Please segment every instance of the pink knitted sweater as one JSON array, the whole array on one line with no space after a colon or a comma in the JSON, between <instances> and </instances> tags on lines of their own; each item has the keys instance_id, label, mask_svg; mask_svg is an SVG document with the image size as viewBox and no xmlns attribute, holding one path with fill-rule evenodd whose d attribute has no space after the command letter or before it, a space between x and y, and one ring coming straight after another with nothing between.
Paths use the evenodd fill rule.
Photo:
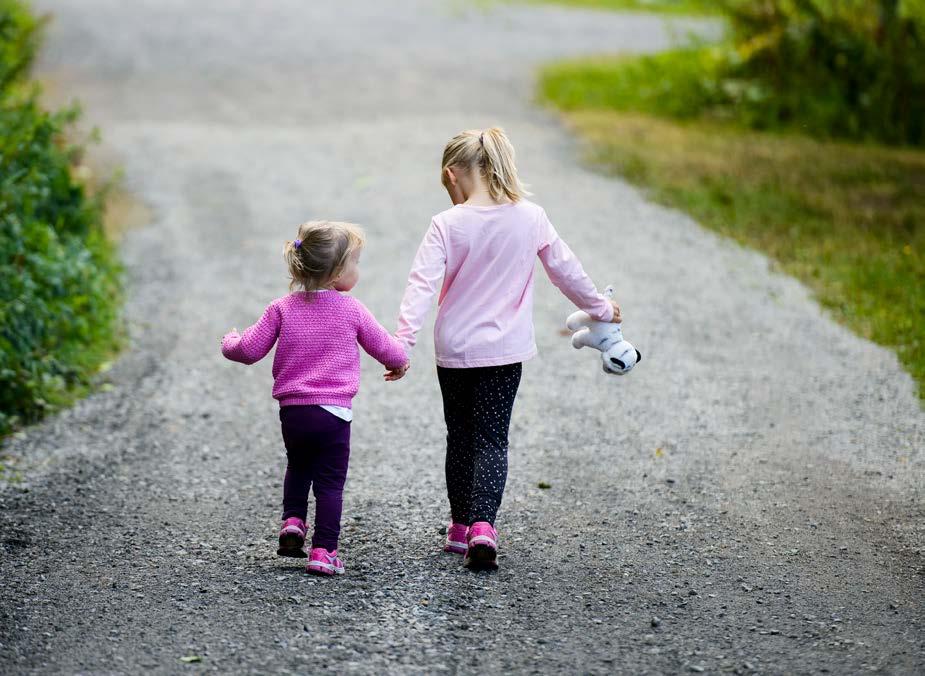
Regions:
<instances>
[{"instance_id":1,"label":"pink knitted sweater","mask_svg":"<svg viewBox=\"0 0 925 676\"><path fill-rule=\"evenodd\" d=\"M388 368L398 368L408 361L401 344L385 330L359 300L333 290L313 292L296 292L273 301L266 309L259 321L240 334L233 330L222 338L222 353L228 359L249 365L263 358L277 342L272 372L274 377L273 397L282 405L329 405L349 407L359 388L359 343L365 351Z\"/></svg>"}]
</instances>

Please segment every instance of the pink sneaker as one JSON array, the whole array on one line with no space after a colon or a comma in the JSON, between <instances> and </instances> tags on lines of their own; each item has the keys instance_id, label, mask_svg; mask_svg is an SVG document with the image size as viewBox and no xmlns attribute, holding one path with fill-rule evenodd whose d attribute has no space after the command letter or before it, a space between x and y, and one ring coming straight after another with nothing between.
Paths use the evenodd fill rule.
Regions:
<instances>
[{"instance_id":1,"label":"pink sneaker","mask_svg":"<svg viewBox=\"0 0 925 676\"><path fill-rule=\"evenodd\" d=\"M497 532L493 526L486 522L476 522L470 526L467 539L468 547L464 561L464 566L474 570L497 570Z\"/></svg>"},{"instance_id":2,"label":"pink sneaker","mask_svg":"<svg viewBox=\"0 0 925 676\"><path fill-rule=\"evenodd\" d=\"M291 517L282 522L282 527L279 533L279 547L277 553L280 556L298 558L305 558L306 554L304 548L306 532L306 528L303 520L297 517Z\"/></svg>"},{"instance_id":3,"label":"pink sneaker","mask_svg":"<svg viewBox=\"0 0 925 676\"><path fill-rule=\"evenodd\" d=\"M460 523L451 522L447 530L446 541L443 550L447 552L459 554L466 554L468 547L467 540L467 536L469 528L465 525Z\"/></svg>"},{"instance_id":4,"label":"pink sneaker","mask_svg":"<svg viewBox=\"0 0 925 676\"><path fill-rule=\"evenodd\" d=\"M313 574L332 576L336 574L343 574L345 570L343 564L339 558L336 550L330 552L324 548L316 547L311 550L308 563L306 565L306 571Z\"/></svg>"}]
</instances>

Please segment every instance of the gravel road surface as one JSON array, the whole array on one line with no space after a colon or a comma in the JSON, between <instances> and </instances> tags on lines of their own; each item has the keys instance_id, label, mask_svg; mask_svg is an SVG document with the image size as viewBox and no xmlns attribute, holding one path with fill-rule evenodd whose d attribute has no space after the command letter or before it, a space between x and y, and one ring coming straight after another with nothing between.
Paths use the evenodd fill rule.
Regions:
<instances>
[{"instance_id":1,"label":"gravel road surface","mask_svg":"<svg viewBox=\"0 0 925 676\"><path fill-rule=\"evenodd\" d=\"M680 213L654 205L630 186L583 169L574 141L553 117L533 104L533 72L545 59L610 50L657 51L688 31L716 32L711 24L548 8L426 1L40 0L35 5L54 14L39 71L59 98L78 97L125 172L126 185L150 207L154 220L125 237L131 346L108 375L113 386L10 441L4 449L20 478L0 488L0 673L632 673L925 673L925 414L895 356L832 322L799 284L774 272L765 258L707 232ZM274 556L284 459L268 361L248 369L221 359L218 337L255 319L267 302L287 290L280 248L303 219L329 217L362 222L370 235L356 294L392 329L410 260L432 214L448 205L437 175L444 140L464 127L505 126L517 147L522 175L601 287L613 282L626 317L624 332L646 355L636 371L622 379L602 375L595 354L573 351L560 331L571 306L544 279L538 283L536 321L540 357L527 364L512 426L509 483L499 520L503 556L498 574L471 574L438 548L447 511L442 472L443 426L430 333L425 332L407 379L388 385L367 357L355 419L342 544L347 575L333 580L308 577L297 563Z\"/></svg>"}]
</instances>

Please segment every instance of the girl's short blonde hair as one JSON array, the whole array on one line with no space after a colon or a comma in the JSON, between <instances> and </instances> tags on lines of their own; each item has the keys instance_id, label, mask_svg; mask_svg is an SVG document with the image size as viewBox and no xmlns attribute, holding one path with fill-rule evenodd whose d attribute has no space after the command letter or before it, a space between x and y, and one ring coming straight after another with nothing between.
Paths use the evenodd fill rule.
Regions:
<instances>
[{"instance_id":1,"label":"girl's short blonde hair","mask_svg":"<svg viewBox=\"0 0 925 676\"><path fill-rule=\"evenodd\" d=\"M507 199L513 203L530 194L519 178L515 164L515 154L514 149L504 130L497 126L483 130L467 130L456 135L446 144L443 155L441 174L444 182L446 169L455 165L464 167L469 171L477 169L486 181L492 199L499 203Z\"/></svg>"},{"instance_id":2,"label":"girl's short blonde hair","mask_svg":"<svg viewBox=\"0 0 925 676\"><path fill-rule=\"evenodd\" d=\"M350 222L322 221L308 221L299 226L297 239L287 242L284 251L284 257L291 277L290 290L300 288L306 291L313 291L327 288L342 272L351 254L360 249L365 244L365 235L361 227Z\"/></svg>"}]
</instances>

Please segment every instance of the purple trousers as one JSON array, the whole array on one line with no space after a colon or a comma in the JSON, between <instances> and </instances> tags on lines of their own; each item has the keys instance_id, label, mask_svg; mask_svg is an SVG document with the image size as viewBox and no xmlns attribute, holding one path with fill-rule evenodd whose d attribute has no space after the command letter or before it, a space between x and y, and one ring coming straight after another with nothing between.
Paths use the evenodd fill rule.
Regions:
<instances>
[{"instance_id":1,"label":"purple trousers","mask_svg":"<svg viewBox=\"0 0 925 676\"><path fill-rule=\"evenodd\" d=\"M280 413L282 433L288 460L283 489L283 520L296 516L306 521L309 489L313 489L316 504L312 547L322 547L330 551L337 548L342 510L342 494L347 474L350 446L350 424L317 405L281 406Z\"/></svg>"}]
</instances>

